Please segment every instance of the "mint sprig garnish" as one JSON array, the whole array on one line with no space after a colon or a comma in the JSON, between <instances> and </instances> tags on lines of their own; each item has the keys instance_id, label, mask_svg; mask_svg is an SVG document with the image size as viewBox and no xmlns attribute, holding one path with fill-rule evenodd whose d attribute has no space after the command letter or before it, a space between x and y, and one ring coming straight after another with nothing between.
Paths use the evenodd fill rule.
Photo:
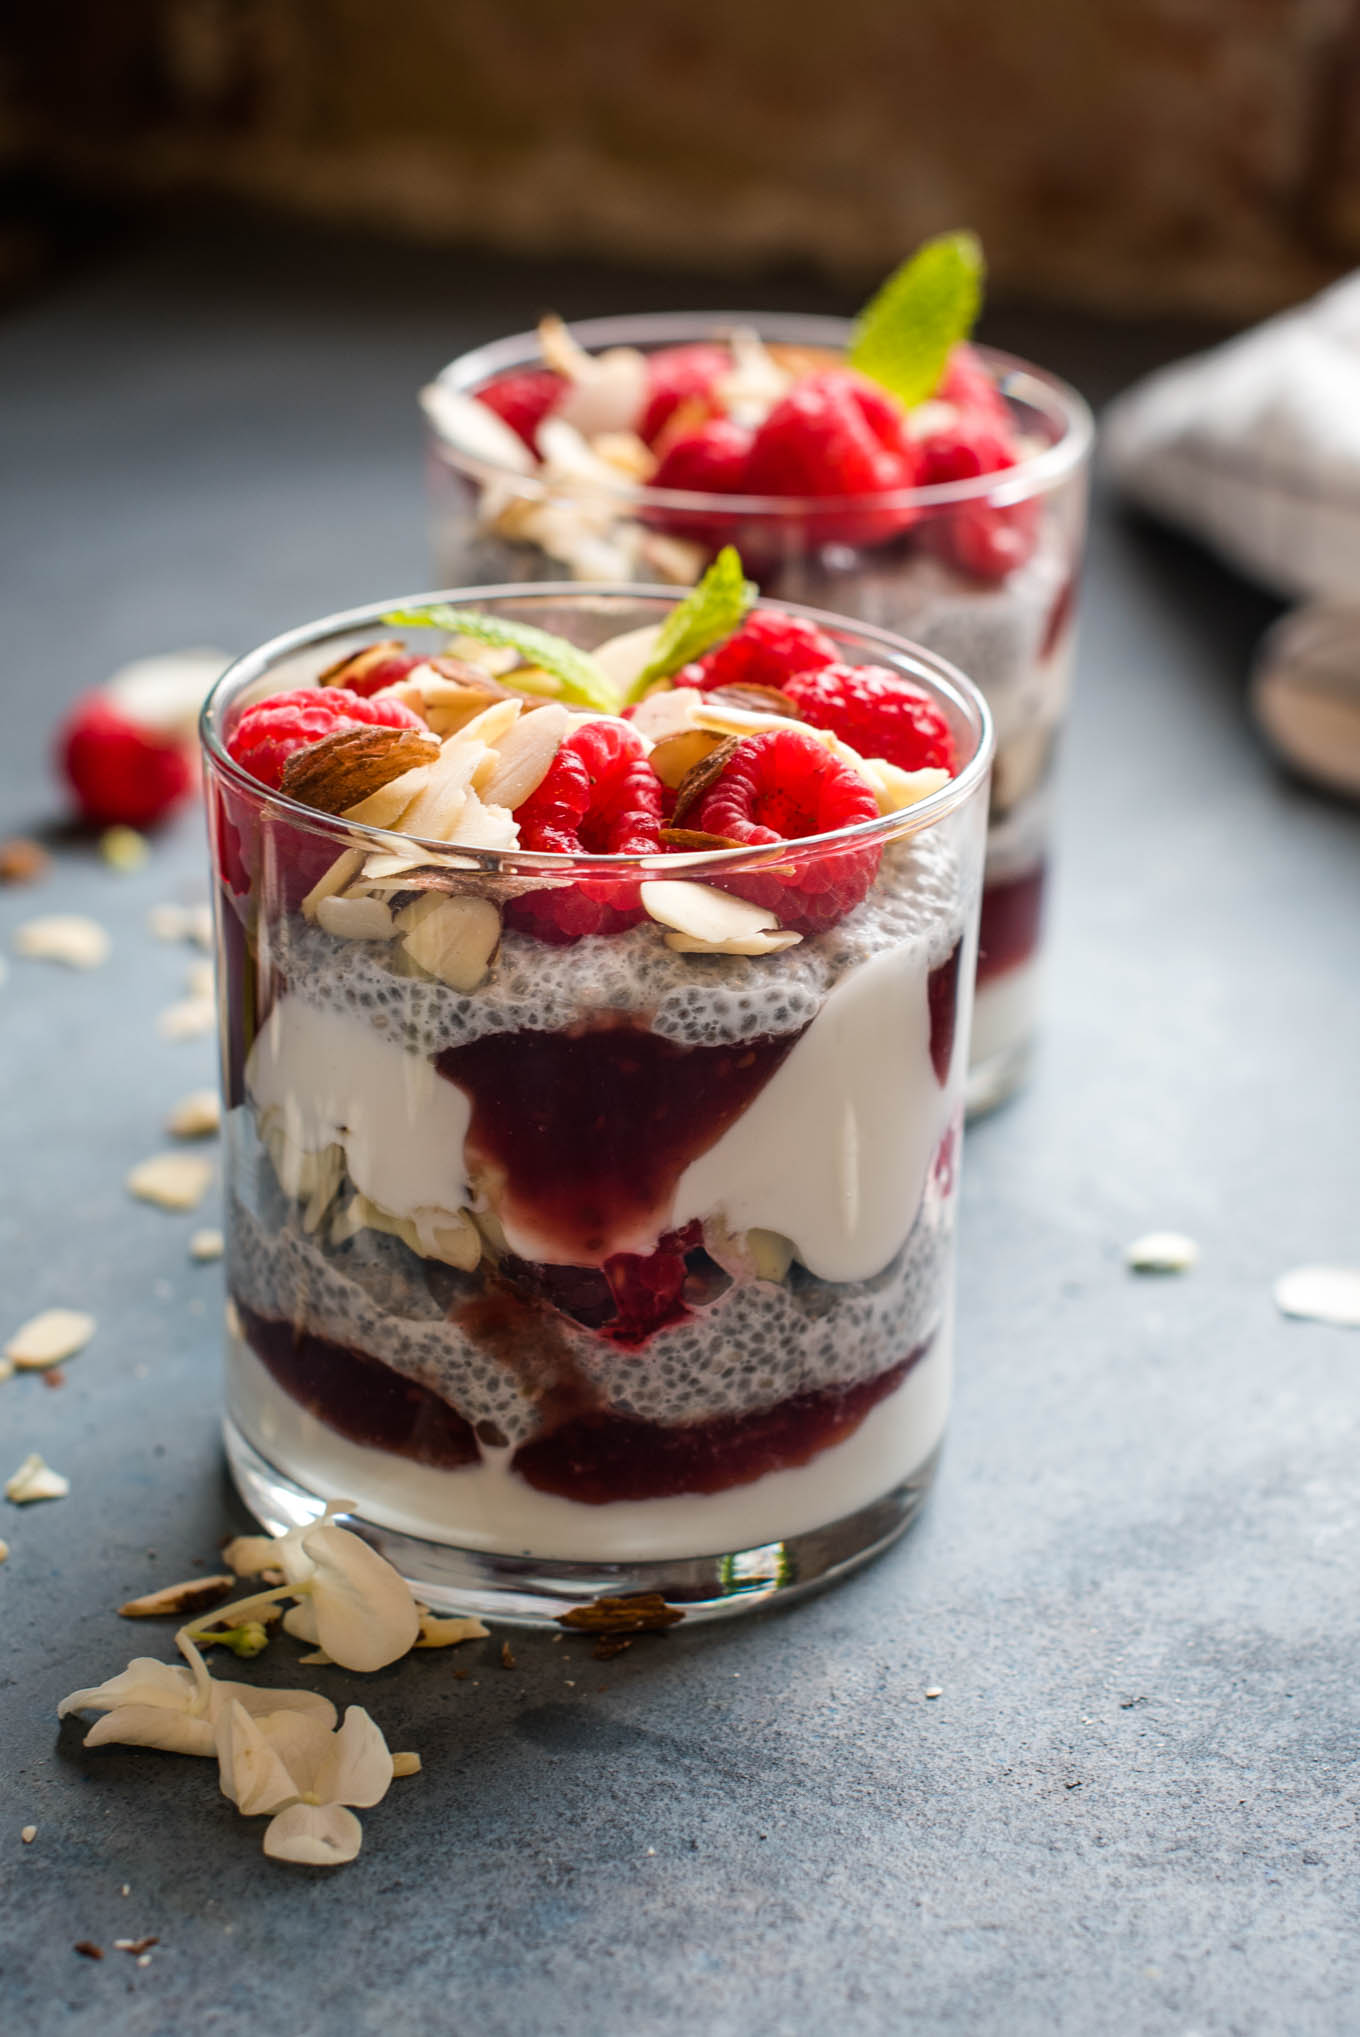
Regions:
<instances>
[{"instance_id":1,"label":"mint sprig garnish","mask_svg":"<svg viewBox=\"0 0 1360 2037\"><path fill-rule=\"evenodd\" d=\"M439 628L493 647L513 649L559 682L556 697L612 714L618 712L619 696L594 658L565 639L531 625L437 603L427 608L392 612L382 619L392 626ZM512 688L516 682L513 672L506 677Z\"/></svg>"},{"instance_id":2,"label":"mint sprig garnish","mask_svg":"<svg viewBox=\"0 0 1360 2037\"><path fill-rule=\"evenodd\" d=\"M968 337L980 309L985 268L980 242L972 232L958 231L929 239L888 278L857 318L848 353L849 365L889 390L908 409L931 396L940 383L951 347Z\"/></svg>"},{"instance_id":3,"label":"mint sprig garnish","mask_svg":"<svg viewBox=\"0 0 1360 2037\"><path fill-rule=\"evenodd\" d=\"M692 590L672 610L661 627L654 654L627 692L626 703L638 702L658 679L666 678L737 630L756 598L757 588L746 580L739 553L733 545L725 546Z\"/></svg>"}]
</instances>

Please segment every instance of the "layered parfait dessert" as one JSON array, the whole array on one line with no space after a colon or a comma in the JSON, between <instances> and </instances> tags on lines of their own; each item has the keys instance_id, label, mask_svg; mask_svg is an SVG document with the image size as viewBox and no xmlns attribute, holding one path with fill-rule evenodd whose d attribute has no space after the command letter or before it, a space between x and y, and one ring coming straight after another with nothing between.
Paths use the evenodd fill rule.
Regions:
<instances>
[{"instance_id":1,"label":"layered parfait dessert","mask_svg":"<svg viewBox=\"0 0 1360 2037\"><path fill-rule=\"evenodd\" d=\"M499 341L453 361L421 395L428 420L436 566L449 579L498 581L568 574L576 580L694 582L724 543L735 543L765 594L848 614L906 635L964 669L986 695L996 721L997 749L979 961L970 1103L994 1102L1019 1078L1033 1029L1056 742L1066 709L1091 420L1080 397L1047 374L967 339L981 298L981 259L971 235L948 235L928 244L888 281L857 321L774 315L698 314L588 321L570 330L548 317L536 333Z\"/></svg>"},{"instance_id":2,"label":"layered parfait dessert","mask_svg":"<svg viewBox=\"0 0 1360 2037\"><path fill-rule=\"evenodd\" d=\"M274 1523L340 1492L422 1582L450 1580L446 1602L493 1603L511 1572L520 1613L588 1595L587 1574L719 1607L752 1583L741 1553L779 1545L776 1585L808 1581L877 1546L911 1515L939 1445L949 1392L952 1236L990 744L986 710L964 680L886 636L762 602L727 552L689 596L509 589L342 618L267 646L225 678L205 712L217 894L228 1138L229 1442L242 1491Z\"/></svg>"}]
</instances>

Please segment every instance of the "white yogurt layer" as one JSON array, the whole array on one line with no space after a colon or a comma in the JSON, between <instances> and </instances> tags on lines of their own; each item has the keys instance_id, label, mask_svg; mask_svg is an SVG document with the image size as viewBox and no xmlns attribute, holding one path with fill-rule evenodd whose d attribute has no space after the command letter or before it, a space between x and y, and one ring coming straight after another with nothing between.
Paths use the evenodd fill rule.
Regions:
<instances>
[{"instance_id":1,"label":"white yogurt layer","mask_svg":"<svg viewBox=\"0 0 1360 2037\"><path fill-rule=\"evenodd\" d=\"M970 1057L970 1066L978 1068L994 1056L1026 1043L1038 1023L1040 996L1040 970L1037 960L1031 957L976 986L974 997Z\"/></svg>"},{"instance_id":2,"label":"white yogurt layer","mask_svg":"<svg viewBox=\"0 0 1360 2037\"><path fill-rule=\"evenodd\" d=\"M937 1081L930 1055L929 948L918 942L882 952L845 973L775 1074L728 1130L680 1175L672 1205L651 1213L651 1235L610 1238L600 1253L652 1251L662 1234L696 1219L722 1218L731 1232L763 1227L790 1238L799 1261L818 1277L837 1282L868 1280L889 1263L912 1229L933 1153L949 1121L951 1093ZM292 1165L336 1144L360 1193L397 1218L456 1211L470 1200L463 1150L471 1116L468 1097L427 1060L355 1017L310 1004L294 993L278 1000L248 1059L245 1082L258 1113L279 1112ZM528 1213L517 1211L513 1177L495 1199L508 1247L526 1260L547 1264L580 1256L574 1240L566 1250Z\"/></svg>"},{"instance_id":3,"label":"white yogurt layer","mask_svg":"<svg viewBox=\"0 0 1360 2037\"><path fill-rule=\"evenodd\" d=\"M829 1525L888 1493L923 1464L943 1436L952 1370L951 1327L944 1323L930 1351L848 1437L797 1469L777 1471L719 1493L590 1505L535 1490L510 1471L502 1459L448 1471L417 1464L404 1457L350 1442L321 1423L279 1388L242 1340L229 1340L227 1406L248 1441L282 1472L313 1494L361 1493L363 1517L395 1530L460 1547L511 1555L545 1555L565 1561L636 1562L732 1553Z\"/></svg>"},{"instance_id":4,"label":"white yogurt layer","mask_svg":"<svg viewBox=\"0 0 1360 2037\"><path fill-rule=\"evenodd\" d=\"M423 1210L455 1212L469 1199L463 1157L471 1110L465 1093L439 1076L429 1058L409 1052L359 1019L288 994L277 1000L250 1052L245 1071L246 1086L258 1113L278 1112L290 1151L295 1155L313 1156L333 1145L342 1147L347 1171L359 1192L394 1216L413 1220Z\"/></svg>"}]
</instances>

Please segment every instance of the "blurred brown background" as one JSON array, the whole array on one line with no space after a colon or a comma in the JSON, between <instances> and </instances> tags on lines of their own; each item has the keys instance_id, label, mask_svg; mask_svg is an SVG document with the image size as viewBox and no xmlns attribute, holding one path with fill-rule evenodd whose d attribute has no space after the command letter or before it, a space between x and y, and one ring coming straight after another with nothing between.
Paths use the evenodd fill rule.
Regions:
<instances>
[{"instance_id":1,"label":"blurred brown background","mask_svg":"<svg viewBox=\"0 0 1360 2037\"><path fill-rule=\"evenodd\" d=\"M844 280L872 280L927 232L966 222L981 232L1001 291L1118 311L1187 311L1240 319L1294 299L1354 262L1360 249L1360 29L1352 0L843 0L829 7L806 0L643 0L18 0L0 79L0 168L8 194L2 261L13 271L42 260L42 221L95 203L137 209L190 193L226 193L274 208L436 240L753 272L793 263Z\"/></svg>"}]
</instances>

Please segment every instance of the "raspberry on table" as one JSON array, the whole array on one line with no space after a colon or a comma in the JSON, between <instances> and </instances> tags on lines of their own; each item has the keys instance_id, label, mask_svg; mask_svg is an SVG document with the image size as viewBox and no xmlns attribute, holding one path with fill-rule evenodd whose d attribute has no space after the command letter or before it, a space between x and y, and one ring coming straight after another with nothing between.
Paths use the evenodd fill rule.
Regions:
<instances>
[{"instance_id":1,"label":"raspberry on table","mask_svg":"<svg viewBox=\"0 0 1360 2037\"><path fill-rule=\"evenodd\" d=\"M561 376L548 368L525 368L500 375L475 392L477 399L502 419L521 439L531 452L537 453L537 431L542 422L555 408L565 392L566 384Z\"/></svg>"},{"instance_id":2,"label":"raspberry on table","mask_svg":"<svg viewBox=\"0 0 1360 2037\"><path fill-rule=\"evenodd\" d=\"M133 720L102 694L93 694L78 703L66 721L57 742L61 765L85 818L97 826L153 827L189 794L195 781L194 767L184 745Z\"/></svg>"},{"instance_id":3,"label":"raspberry on table","mask_svg":"<svg viewBox=\"0 0 1360 2037\"><path fill-rule=\"evenodd\" d=\"M834 642L813 621L769 609L755 609L730 638L676 675L675 684L708 690L733 685L759 685L781 690L789 677L836 661L838 653Z\"/></svg>"},{"instance_id":4,"label":"raspberry on table","mask_svg":"<svg viewBox=\"0 0 1360 2037\"><path fill-rule=\"evenodd\" d=\"M740 739L727 765L701 800L695 825L703 831L755 846L798 841L877 818L877 803L869 785L806 732L792 727ZM714 879L723 888L775 912L784 927L807 934L822 933L863 900L876 875L881 851L875 845L837 850L819 850L773 867Z\"/></svg>"},{"instance_id":5,"label":"raspberry on table","mask_svg":"<svg viewBox=\"0 0 1360 2037\"><path fill-rule=\"evenodd\" d=\"M698 342L659 349L647 357L647 385L644 407L636 425L638 435L649 445L653 445L682 403L709 400L719 379L732 370L732 358L727 348L714 342Z\"/></svg>"},{"instance_id":6,"label":"raspberry on table","mask_svg":"<svg viewBox=\"0 0 1360 2037\"><path fill-rule=\"evenodd\" d=\"M562 741L542 782L515 812L522 849L571 855L639 855L659 852L663 793L640 738L621 722L587 720ZM552 944L567 944L588 935L620 932L643 917L636 880L602 876L525 894L508 903L505 914L511 926Z\"/></svg>"},{"instance_id":7,"label":"raspberry on table","mask_svg":"<svg viewBox=\"0 0 1360 2037\"><path fill-rule=\"evenodd\" d=\"M362 725L424 728L421 718L397 700L381 696L369 699L340 686L287 691L267 698L246 709L228 737L227 747L234 760L268 789L279 789L285 764L293 754L344 728Z\"/></svg>"},{"instance_id":8,"label":"raspberry on table","mask_svg":"<svg viewBox=\"0 0 1360 2037\"><path fill-rule=\"evenodd\" d=\"M746 470L746 492L799 498L864 497L912 489L920 480L920 457L908 430L906 413L884 390L849 369L828 369L800 379L772 409L756 434ZM813 542L870 545L886 541L915 521L916 507L899 503L810 512L804 521Z\"/></svg>"},{"instance_id":9,"label":"raspberry on table","mask_svg":"<svg viewBox=\"0 0 1360 2037\"><path fill-rule=\"evenodd\" d=\"M782 688L807 722L833 732L866 758L879 758L908 771L931 768L956 770L956 750L948 721L925 692L889 668L832 663L792 676Z\"/></svg>"}]
</instances>

